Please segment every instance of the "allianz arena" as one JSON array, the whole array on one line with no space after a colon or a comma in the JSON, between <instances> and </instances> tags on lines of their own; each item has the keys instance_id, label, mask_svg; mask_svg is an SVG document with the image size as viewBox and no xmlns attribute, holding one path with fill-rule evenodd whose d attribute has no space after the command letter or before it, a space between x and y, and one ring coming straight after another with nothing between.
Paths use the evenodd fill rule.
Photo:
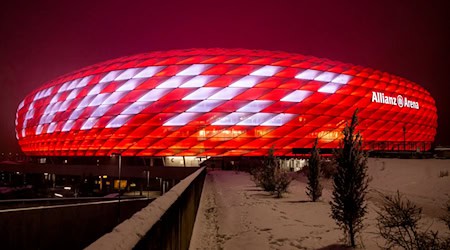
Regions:
<instances>
[{"instance_id":1,"label":"allianz arena","mask_svg":"<svg viewBox=\"0 0 450 250\"><path fill-rule=\"evenodd\" d=\"M16 136L23 151L28 155L49 156L104 156L119 152L124 156L259 156L267 154L268 149L273 146L277 155L292 155L294 148L310 148L317 136L321 148L337 148L342 135L341 131L357 107L360 124L357 129L362 133L365 149L402 150L429 150L436 134L437 122L437 112L434 100L426 90L417 84L400 77L368 68L303 55L278 52L237 49L192 49L148 53L115 59L84 68L51 81L29 94L18 106L16 117Z\"/></svg>"}]
</instances>

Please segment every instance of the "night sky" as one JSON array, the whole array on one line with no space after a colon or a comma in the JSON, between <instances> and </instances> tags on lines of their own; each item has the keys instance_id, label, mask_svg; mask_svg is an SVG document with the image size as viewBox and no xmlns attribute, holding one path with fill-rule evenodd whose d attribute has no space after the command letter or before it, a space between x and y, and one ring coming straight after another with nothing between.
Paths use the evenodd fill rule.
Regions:
<instances>
[{"instance_id":1,"label":"night sky","mask_svg":"<svg viewBox=\"0 0 450 250\"><path fill-rule=\"evenodd\" d=\"M15 137L14 126L15 112L20 101L35 88L56 77L105 60L138 53L160 50L219 47L276 50L305 54L374 68L406 78L419 84L429 91L436 101L438 112L438 133L436 137L436 144L450 145L450 95L448 90L450 69L450 4L444 1L359 1L240 1L27 1L0 1L0 152L17 152L19 148Z\"/></svg>"}]
</instances>

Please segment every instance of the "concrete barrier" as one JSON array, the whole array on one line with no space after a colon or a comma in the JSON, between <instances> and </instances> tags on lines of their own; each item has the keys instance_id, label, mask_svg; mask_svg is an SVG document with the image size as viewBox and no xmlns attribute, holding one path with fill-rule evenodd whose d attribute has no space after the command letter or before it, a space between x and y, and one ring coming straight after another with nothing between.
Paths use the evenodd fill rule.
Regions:
<instances>
[{"instance_id":1,"label":"concrete barrier","mask_svg":"<svg viewBox=\"0 0 450 250\"><path fill-rule=\"evenodd\" d=\"M86 248L91 250L110 249L188 249L198 208L206 172L205 168L201 168L194 173L183 180L162 196L157 198L150 204L116 227L109 233L103 236Z\"/></svg>"},{"instance_id":2,"label":"concrete barrier","mask_svg":"<svg viewBox=\"0 0 450 250\"><path fill-rule=\"evenodd\" d=\"M121 200L119 213L118 200L112 201L92 202L88 203L50 206L0 210L0 249L82 249L102 235L110 231L120 222L130 217L137 211L148 205L151 200L143 199L137 199L133 200Z\"/></svg>"}]
</instances>

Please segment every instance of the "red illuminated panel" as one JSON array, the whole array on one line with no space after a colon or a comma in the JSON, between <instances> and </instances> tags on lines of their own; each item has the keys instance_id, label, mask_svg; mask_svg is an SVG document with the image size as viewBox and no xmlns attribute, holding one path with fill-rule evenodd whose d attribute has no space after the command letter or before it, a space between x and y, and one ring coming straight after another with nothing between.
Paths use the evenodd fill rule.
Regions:
<instances>
[{"instance_id":1,"label":"red illuminated panel","mask_svg":"<svg viewBox=\"0 0 450 250\"><path fill-rule=\"evenodd\" d=\"M16 135L22 150L29 155L53 155L101 156L121 151L126 156L219 156L254 156L266 154L269 148L273 146L277 155L290 155L293 148L311 147L315 137L319 138L319 147L336 148L342 136L340 132L355 110L359 109L360 128L366 149L387 149L404 150L404 137L409 144L428 150L435 138L437 123L437 114L434 100L426 90L411 81L383 72L364 67L295 54L279 52L227 49L197 49L155 52L120 58L88 67L49 82L34 91L19 104L16 116ZM410 145L406 150L417 150Z\"/></svg>"}]
</instances>

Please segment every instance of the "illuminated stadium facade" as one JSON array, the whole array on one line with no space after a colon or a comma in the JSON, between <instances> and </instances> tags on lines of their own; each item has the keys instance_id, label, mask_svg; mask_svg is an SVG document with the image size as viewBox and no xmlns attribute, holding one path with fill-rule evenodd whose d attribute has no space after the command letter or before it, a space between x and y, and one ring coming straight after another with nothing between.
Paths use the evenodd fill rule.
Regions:
<instances>
[{"instance_id":1,"label":"illuminated stadium facade","mask_svg":"<svg viewBox=\"0 0 450 250\"><path fill-rule=\"evenodd\" d=\"M368 68L303 55L278 52L231 49L194 49L149 53L120 58L97 64L63 76L47 83L30 94L19 105L16 116L16 136L23 151L28 155L49 156L105 156L117 153L127 156L258 156L265 155L270 147L274 146L276 155L292 155L293 148L309 148L317 136L321 148L336 148L346 122L357 108L359 109L359 129L362 133L365 149L405 150L430 149L436 133L437 117L435 102L428 92L417 84L393 75Z\"/></svg>"}]
</instances>

